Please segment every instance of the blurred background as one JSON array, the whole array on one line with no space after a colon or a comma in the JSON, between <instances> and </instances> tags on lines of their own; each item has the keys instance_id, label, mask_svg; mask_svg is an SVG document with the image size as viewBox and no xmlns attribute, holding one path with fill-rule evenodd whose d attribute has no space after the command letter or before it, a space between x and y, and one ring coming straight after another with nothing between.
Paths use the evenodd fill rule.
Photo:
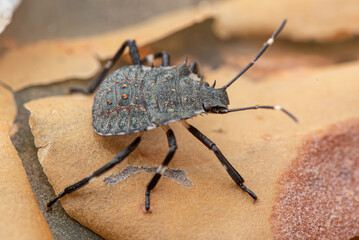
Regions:
<instances>
[{"instance_id":1,"label":"blurred background","mask_svg":"<svg viewBox=\"0 0 359 240\"><path fill-rule=\"evenodd\" d=\"M24 109L23 104L31 100L48 96L68 94L68 89L72 87L86 87L93 79L104 63L112 56L123 41L129 38L136 38L142 55L164 50L171 54L172 64L180 64L188 55L190 60L199 62L200 75L224 67L228 67L240 70L251 61L263 44L285 18L289 19L287 25L274 45L256 65L255 70L247 72L246 76L250 81L257 82L263 81L268 74L281 74L289 77L304 73L313 69L335 66L347 63L355 63L359 57L359 2L347 0L341 1L307 1L262 1L184 0L180 1L168 0L77 0L32 0L22 2L14 13L11 22L0 36L0 82L14 93L18 113L13 132L12 140L21 158L36 198L53 234L56 239L101 239L101 237L74 221L63 211L58 210L48 213L44 211L46 201L52 197L54 192L43 172L37 157L37 151L28 123L29 112ZM127 57L118 64L128 63Z\"/></svg>"}]
</instances>

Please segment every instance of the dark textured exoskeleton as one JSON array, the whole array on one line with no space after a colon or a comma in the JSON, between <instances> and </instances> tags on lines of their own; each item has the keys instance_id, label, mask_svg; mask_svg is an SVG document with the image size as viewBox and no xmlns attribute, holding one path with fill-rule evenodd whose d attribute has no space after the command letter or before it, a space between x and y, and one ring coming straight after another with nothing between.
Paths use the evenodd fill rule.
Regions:
<instances>
[{"instance_id":1,"label":"dark textured exoskeleton","mask_svg":"<svg viewBox=\"0 0 359 240\"><path fill-rule=\"evenodd\" d=\"M177 67L165 67L153 68L141 65L125 66L111 73L100 86L95 97L93 108L93 125L95 132L101 135L118 135L129 134L149 130L168 123L182 119L190 118L200 113L204 112L202 105L201 91L205 91L205 87L200 86L201 82L200 78L189 70L185 62Z\"/></svg>"},{"instance_id":2,"label":"dark textured exoskeleton","mask_svg":"<svg viewBox=\"0 0 359 240\"><path fill-rule=\"evenodd\" d=\"M296 118L284 109L278 106L255 106L242 108L228 109L229 101L226 89L251 67L255 62L273 42L286 23L286 19L267 42L255 58L236 76L227 84L220 88L216 88L201 80L197 73L197 65L193 62L187 65L187 59L177 67L170 66L170 56L165 52L150 55L141 60L134 40L129 40L124 43L113 58L106 65L103 71L93 83L87 91L79 89L72 89L72 91L89 94L94 92L96 88L100 85L95 97L93 108L93 128L96 133L103 136L122 135L140 132L139 136L126 148L119 153L116 157L104 166L78 182L69 186L47 204L49 209L60 198L86 185L92 180L107 171L127 157L139 144L144 131L161 126L166 133L170 149L163 162L158 168L156 173L147 186L145 193L145 205L146 211L150 211L150 191L154 188L173 156L177 147L174 134L168 125L168 123L180 120L185 127L206 146L215 153L221 163L230 176L241 189L246 192L256 201L257 196L243 184L244 180L227 160L215 144L197 129L186 122L186 119L191 118L198 114L205 113L225 114L231 112L262 108L267 109L281 110L297 122ZM103 81L108 72L124 51L129 46L129 52L133 65L123 67L113 72ZM162 58L162 66L158 67L143 65L151 61L155 58Z\"/></svg>"}]
</instances>

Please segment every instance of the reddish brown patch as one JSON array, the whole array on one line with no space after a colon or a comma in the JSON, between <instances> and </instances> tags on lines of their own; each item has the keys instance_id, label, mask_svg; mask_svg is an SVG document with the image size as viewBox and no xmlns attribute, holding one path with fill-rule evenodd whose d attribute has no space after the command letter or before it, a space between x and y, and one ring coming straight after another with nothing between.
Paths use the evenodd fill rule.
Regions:
<instances>
[{"instance_id":1,"label":"reddish brown patch","mask_svg":"<svg viewBox=\"0 0 359 240\"><path fill-rule=\"evenodd\" d=\"M359 234L359 120L334 125L325 131L311 135L304 143L301 149L299 149L297 158L288 170L280 179L278 192L273 209L272 218L273 230L275 235L275 239L349 239Z\"/></svg>"}]
</instances>

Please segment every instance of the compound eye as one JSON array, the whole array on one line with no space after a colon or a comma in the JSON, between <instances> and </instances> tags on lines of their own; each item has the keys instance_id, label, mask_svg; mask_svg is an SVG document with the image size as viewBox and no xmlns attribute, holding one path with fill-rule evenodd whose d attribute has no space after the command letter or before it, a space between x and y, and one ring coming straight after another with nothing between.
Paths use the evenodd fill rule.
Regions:
<instances>
[{"instance_id":1,"label":"compound eye","mask_svg":"<svg viewBox=\"0 0 359 240\"><path fill-rule=\"evenodd\" d=\"M209 84L207 82L203 82L202 85L206 87L209 87Z\"/></svg>"},{"instance_id":2,"label":"compound eye","mask_svg":"<svg viewBox=\"0 0 359 240\"><path fill-rule=\"evenodd\" d=\"M203 103L203 107L206 112L210 112L211 110L211 105L207 103Z\"/></svg>"}]
</instances>

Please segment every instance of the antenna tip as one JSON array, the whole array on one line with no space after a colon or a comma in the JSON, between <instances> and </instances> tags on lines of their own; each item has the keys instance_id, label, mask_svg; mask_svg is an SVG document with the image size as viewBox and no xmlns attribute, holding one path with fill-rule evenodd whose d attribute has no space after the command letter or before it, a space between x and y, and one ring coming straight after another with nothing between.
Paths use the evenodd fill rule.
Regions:
<instances>
[{"instance_id":1,"label":"antenna tip","mask_svg":"<svg viewBox=\"0 0 359 240\"><path fill-rule=\"evenodd\" d=\"M299 122L297 118L292 114L285 109L280 107L281 106L274 106L275 111L276 110L280 110L282 111L287 115L294 121L297 123Z\"/></svg>"}]
</instances>

